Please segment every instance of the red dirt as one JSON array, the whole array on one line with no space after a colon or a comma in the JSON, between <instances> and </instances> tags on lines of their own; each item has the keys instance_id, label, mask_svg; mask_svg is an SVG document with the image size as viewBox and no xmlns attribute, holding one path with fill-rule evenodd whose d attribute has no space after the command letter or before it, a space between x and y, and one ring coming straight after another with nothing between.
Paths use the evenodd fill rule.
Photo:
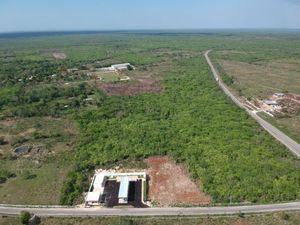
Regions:
<instances>
[{"instance_id":1,"label":"red dirt","mask_svg":"<svg viewBox=\"0 0 300 225\"><path fill-rule=\"evenodd\" d=\"M131 96L146 93L156 93L161 91L161 88L158 81L156 81L145 79L139 79L138 82L134 83L130 83L120 84L122 83L116 84L101 84L100 87L107 95L112 96Z\"/></svg>"},{"instance_id":2,"label":"red dirt","mask_svg":"<svg viewBox=\"0 0 300 225\"><path fill-rule=\"evenodd\" d=\"M187 170L184 165L180 164L179 165L172 161L167 157L150 157L146 161L150 168L149 167L148 173L150 177L149 186L149 194L150 200L161 205L184 205L182 204L191 205L206 205L212 202L211 197L201 191L196 183L191 180L188 176Z\"/></svg>"}]
</instances>

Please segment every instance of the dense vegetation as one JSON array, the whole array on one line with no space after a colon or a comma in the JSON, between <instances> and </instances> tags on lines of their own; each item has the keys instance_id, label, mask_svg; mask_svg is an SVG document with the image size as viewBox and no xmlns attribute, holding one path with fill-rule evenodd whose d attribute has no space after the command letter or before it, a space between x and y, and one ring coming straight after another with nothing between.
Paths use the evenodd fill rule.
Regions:
<instances>
[{"instance_id":1,"label":"dense vegetation","mask_svg":"<svg viewBox=\"0 0 300 225\"><path fill-rule=\"evenodd\" d=\"M77 156L80 161L80 173L94 166L105 165L127 158L134 159L141 159L153 155L168 154L178 161L186 163L192 177L202 182L205 191L211 195L215 202L241 202L245 201L258 202L282 201L296 199L300 197L299 187L299 172L294 160L288 151L276 142L242 111L225 98L213 81L203 58L176 61L176 71L168 75L164 82L164 92L160 94L118 98L106 98L102 105L99 109L86 111L78 117L81 135L77 150ZM84 178L73 172L68 184L79 194L83 187L77 184ZM71 203L73 195L66 195L69 199L64 199L63 203Z\"/></svg>"},{"instance_id":2,"label":"dense vegetation","mask_svg":"<svg viewBox=\"0 0 300 225\"><path fill-rule=\"evenodd\" d=\"M81 83L76 85L70 86L62 86L58 84L54 85L44 85L46 86L32 88L32 86L27 87L25 86L16 86L9 90L12 92L8 94L8 92L5 88L0 91L0 96L4 96L0 100L0 110L2 110L2 116L5 117L18 116L22 117L43 116L51 115L52 116L56 116L76 111L79 107L89 104L85 100L89 96L93 95L96 101L101 101L101 94L85 83Z\"/></svg>"},{"instance_id":3,"label":"dense vegetation","mask_svg":"<svg viewBox=\"0 0 300 225\"><path fill-rule=\"evenodd\" d=\"M88 176L95 167L106 166L121 160L141 160L152 155L169 155L178 162L185 162L192 178L201 181L204 191L211 195L215 203L244 202L276 202L300 199L300 185L299 160L293 157L290 152L272 138L244 112L238 108L222 93L214 82L204 58L200 56L201 51L212 48L219 49L235 49L250 48L261 49L266 43L266 48L283 45L287 38L294 44L294 36L288 37L284 36L271 42L243 34L229 35L222 34L216 35L201 34L185 35L172 34L160 35L123 35L64 36L6 40L1 42L0 68L0 115L2 119L16 117L20 118L42 116L58 117L68 114L77 121L80 131L80 136L75 148L76 162L63 185L60 203L65 204L74 204L88 185ZM148 67L167 65L169 72L160 76L162 93L118 97L107 96L89 81L87 77L63 76L65 68L78 67L101 60L105 63L130 62L142 71L147 71ZM54 61L46 52L53 48L58 48L67 54L68 59L64 61ZM34 132L32 139L41 141L57 134L53 133L46 134ZM92 96L94 102L90 103L83 100ZM57 74L56 79L51 79L51 74ZM68 154L64 154L64 164L67 160ZM35 77L32 81L25 79L31 76ZM263 58L264 54L260 51L258 57ZM286 49L293 51L289 44ZM298 56L294 50L293 56ZM230 78L227 82L233 82Z\"/></svg>"}]
</instances>

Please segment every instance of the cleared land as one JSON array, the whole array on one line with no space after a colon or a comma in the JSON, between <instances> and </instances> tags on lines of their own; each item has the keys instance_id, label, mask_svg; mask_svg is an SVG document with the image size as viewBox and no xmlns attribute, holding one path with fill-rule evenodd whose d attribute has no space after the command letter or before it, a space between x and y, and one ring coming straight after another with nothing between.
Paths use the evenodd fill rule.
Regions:
<instances>
[{"instance_id":1,"label":"cleared land","mask_svg":"<svg viewBox=\"0 0 300 225\"><path fill-rule=\"evenodd\" d=\"M167 157L152 157L146 160L146 161L150 168L149 168L148 172L150 177L149 186L149 197L151 201L155 204L166 206L175 205L206 205L211 203L212 199L206 194L199 190L199 186L188 177L188 173L186 167L183 165L178 165Z\"/></svg>"},{"instance_id":2,"label":"cleared land","mask_svg":"<svg viewBox=\"0 0 300 225\"><path fill-rule=\"evenodd\" d=\"M62 52L56 52L52 53L53 57L58 60L63 60L67 58L66 54Z\"/></svg>"},{"instance_id":3,"label":"cleared land","mask_svg":"<svg viewBox=\"0 0 300 225\"><path fill-rule=\"evenodd\" d=\"M99 87L109 96L131 96L143 94L148 93L158 93L162 91L161 81L166 73L170 71L172 67L171 65L170 58L166 58L164 63L156 63L151 66L147 65L139 66L133 71L122 72L122 75L130 77L130 80L126 82L112 83L99 83Z\"/></svg>"},{"instance_id":4,"label":"cleared land","mask_svg":"<svg viewBox=\"0 0 300 225\"><path fill-rule=\"evenodd\" d=\"M243 94L247 97L264 97L270 92L283 92L288 91L292 93L300 94L300 88L299 90L300 82L300 61L292 61L288 63L288 61L283 61L275 60L270 62L253 64L243 62L224 60L220 60L219 63L224 68L225 72L235 78L235 85L242 89Z\"/></svg>"},{"instance_id":5,"label":"cleared land","mask_svg":"<svg viewBox=\"0 0 300 225\"><path fill-rule=\"evenodd\" d=\"M128 96L146 93L156 93L161 91L161 88L158 82L144 79L136 82L133 82L129 84L101 84L99 88L103 89L106 94L110 96Z\"/></svg>"},{"instance_id":6,"label":"cleared land","mask_svg":"<svg viewBox=\"0 0 300 225\"><path fill-rule=\"evenodd\" d=\"M299 95L300 91L300 61L299 57L291 56L287 52L277 53L272 52L272 49L269 54L267 50L263 55L261 51L254 52L249 49L248 51L242 51L238 52L234 51L221 51L215 54L215 61L224 74L223 78L228 81L228 77L234 78L228 84L237 94L253 100L260 99L267 99L275 93L277 92L281 92ZM286 115L273 118L264 117L267 119L273 124L297 141L300 142L300 135L299 102L283 101L282 104ZM281 49L286 50L287 46Z\"/></svg>"}]
</instances>

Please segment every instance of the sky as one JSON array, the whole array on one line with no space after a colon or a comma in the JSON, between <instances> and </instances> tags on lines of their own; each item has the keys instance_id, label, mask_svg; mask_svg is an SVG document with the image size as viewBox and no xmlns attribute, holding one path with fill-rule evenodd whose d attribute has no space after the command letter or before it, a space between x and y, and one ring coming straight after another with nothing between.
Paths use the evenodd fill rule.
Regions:
<instances>
[{"instance_id":1,"label":"sky","mask_svg":"<svg viewBox=\"0 0 300 225\"><path fill-rule=\"evenodd\" d=\"M7 32L40 31L65 31L88 30L127 30L150 29L195 29L238 28L275 28L300 29L300 0L0 0L0 33Z\"/></svg>"}]
</instances>

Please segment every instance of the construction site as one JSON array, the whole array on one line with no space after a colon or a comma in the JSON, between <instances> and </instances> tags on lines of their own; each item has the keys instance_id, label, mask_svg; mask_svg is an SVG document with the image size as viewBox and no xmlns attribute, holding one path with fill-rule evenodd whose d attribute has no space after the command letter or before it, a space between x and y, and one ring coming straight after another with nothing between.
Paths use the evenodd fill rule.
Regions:
<instances>
[{"instance_id":1,"label":"construction site","mask_svg":"<svg viewBox=\"0 0 300 225\"><path fill-rule=\"evenodd\" d=\"M262 100L258 99L255 100L251 103L249 103L257 109L257 110L262 111L269 115L273 117L278 116L290 116L298 113L300 109L300 96L295 94L289 93L283 93L277 92L279 93L274 93L269 95L267 98Z\"/></svg>"}]
</instances>

